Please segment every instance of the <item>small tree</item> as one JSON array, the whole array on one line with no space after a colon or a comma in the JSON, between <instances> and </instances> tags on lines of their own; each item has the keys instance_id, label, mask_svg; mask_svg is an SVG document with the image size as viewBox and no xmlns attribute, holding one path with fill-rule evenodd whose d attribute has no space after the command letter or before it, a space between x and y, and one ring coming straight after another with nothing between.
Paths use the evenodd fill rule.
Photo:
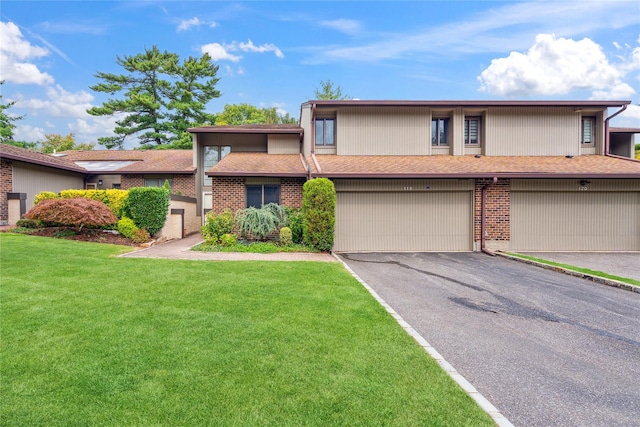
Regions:
<instances>
[{"instance_id":1,"label":"small tree","mask_svg":"<svg viewBox=\"0 0 640 427\"><path fill-rule=\"evenodd\" d=\"M331 80L323 81L323 79L320 83L321 89L316 88L314 93L316 99L323 100L341 100L350 99L349 96L342 93L342 89L339 85L335 86Z\"/></svg>"},{"instance_id":2,"label":"small tree","mask_svg":"<svg viewBox=\"0 0 640 427\"><path fill-rule=\"evenodd\" d=\"M335 188L333 182L326 178L316 178L305 183L303 187L303 205L304 221L303 231L305 244L319 250L325 251L332 250L334 239L335 217L336 195Z\"/></svg>"},{"instance_id":3,"label":"small tree","mask_svg":"<svg viewBox=\"0 0 640 427\"><path fill-rule=\"evenodd\" d=\"M46 199L41 201L24 215L25 218L55 224L75 226L79 232L83 226L103 227L117 223L118 219L109 208L103 202L81 198L75 198L73 199Z\"/></svg>"},{"instance_id":4,"label":"small tree","mask_svg":"<svg viewBox=\"0 0 640 427\"><path fill-rule=\"evenodd\" d=\"M277 228L286 225L286 214L283 207L273 203L271 203L260 209L253 207L240 210L236 213L236 221L238 225L239 232L248 239L264 240L266 236L277 230Z\"/></svg>"}]
</instances>

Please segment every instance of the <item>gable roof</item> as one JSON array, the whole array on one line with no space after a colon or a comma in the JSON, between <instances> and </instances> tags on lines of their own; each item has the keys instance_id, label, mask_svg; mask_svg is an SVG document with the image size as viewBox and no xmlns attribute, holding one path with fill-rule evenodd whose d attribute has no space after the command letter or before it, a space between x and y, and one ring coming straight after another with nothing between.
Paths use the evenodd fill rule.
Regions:
<instances>
[{"instance_id":1,"label":"gable roof","mask_svg":"<svg viewBox=\"0 0 640 427\"><path fill-rule=\"evenodd\" d=\"M301 154L270 154L262 152L231 152L215 165L205 172L207 176L266 176L289 177L306 177L308 173L305 161Z\"/></svg>"},{"instance_id":2,"label":"gable roof","mask_svg":"<svg viewBox=\"0 0 640 427\"><path fill-rule=\"evenodd\" d=\"M189 128L188 131L192 133L240 133L263 134L303 134L303 128L296 124L246 124L244 125L236 125L232 126L228 125L204 126L193 128Z\"/></svg>"},{"instance_id":3,"label":"gable roof","mask_svg":"<svg viewBox=\"0 0 640 427\"><path fill-rule=\"evenodd\" d=\"M60 153L66 159L84 167L89 171L102 174L136 174L145 173L168 174L195 174L192 150L81 150L79 151L68 151Z\"/></svg>"},{"instance_id":4,"label":"gable roof","mask_svg":"<svg viewBox=\"0 0 640 427\"><path fill-rule=\"evenodd\" d=\"M640 161L616 157L589 155L571 157L561 156L476 156L472 155L456 156L443 155L421 156L354 156L316 155L319 170L312 161L312 176L335 178L484 178L496 177L511 178L567 178L571 177L590 178L640 178Z\"/></svg>"},{"instance_id":5,"label":"gable roof","mask_svg":"<svg viewBox=\"0 0 640 427\"><path fill-rule=\"evenodd\" d=\"M87 173L87 170L70 161L65 158L41 153L26 149L5 144L0 144L0 158L10 159L27 163L64 170L82 173Z\"/></svg>"}]
</instances>

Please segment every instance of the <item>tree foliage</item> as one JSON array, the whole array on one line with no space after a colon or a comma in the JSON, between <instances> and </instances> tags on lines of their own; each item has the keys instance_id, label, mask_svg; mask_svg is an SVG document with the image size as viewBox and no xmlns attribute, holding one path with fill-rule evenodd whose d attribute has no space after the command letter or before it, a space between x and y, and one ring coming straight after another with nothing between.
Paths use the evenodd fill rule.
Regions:
<instances>
[{"instance_id":1,"label":"tree foliage","mask_svg":"<svg viewBox=\"0 0 640 427\"><path fill-rule=\"evenodd\" d=\"M132 56L116 57L116 63L127 73L119 74L99 72L95 75L101 82L89 88L95 91L120 96L106 101L101 106L88 109L88 113L97 116L117 116L115 136L98 138L99 142L109 148L122 148L125 138L131 136L138 137L140 143L146 146L157 146L165 144L190 145L190 137L187 143L187 129L190 127L213 123L214 116L205 112L205 108L209 101L220 96L220 92L216 90L218 66L214 65L209 55L205 54L199 58L189 57L181 63L178 54L161 51L155 45L141 53Z\"/></svg>"},{"instance_id":2,"label":"tree foliage","mask_svg":"<svg viewBox=\"0 0 640 427\"><path fill-rule=\"evenodd\" d=\"M64 136L57 134L45 134L45 140L41 142L40 150L42 153L49 154L56 152L74 150L92 150L95 146L95 144L89 143L76 144L74 132Z\"/></svg>"},{"instance_id":3,"label":"tree foliage","mask_svg":"<svg viewBox=\"0 0 640 427\"><path fill-rule=\"evenodd\" d=\"M339 85L335 85L331 80L320 80L320 88L316 88L314 93L315 95L315 99L324 100L339 100L352 99L347 95L342 93L342 89Z\"/></svg>"},{"instance_id":4,"label":"tree foliage","mask_svg":"<svg viewBox=\"0 0 640 427\"><path fill-rule=\"evenodd\" d=\"M169 192L165 188L151 187L135 187L128 190L129 194L128 198L125 204L124 215L132 219L137 227L146 229L151 235L155 235L165 224L170 203L170 197Z\"/></svg>"},{"instance_id":5,"label":"tree foliage","mask_svg":"<svg viewBox=\"0 0 640 427\"><path fill-rule=\"evenodd\" d=\"M24 116L12 116L5 111L15 105L16 101L9 102L5 104L1 103L2 95L0 91L0 143L8 143L10 144L13 139L13 137L15 126L14 122L20 120L24 118ZM5 82L3 79L0 83L0 88ZM12 145L20 146L21 145L13 144ZM29 148L28 146L23 148Z\"/></svg>"},{"instance_id":6,"label":"tree foliage","mask_svg":"<svg viewBox=\"0 0 640 427\"><path fill-rule=\"evenodd\" d=\"M66 225L71 225L80 229L84 226L89 226L100 227L115 224L118 220L111 210L103 203L99 201L82 198L64 199L56 198L58 199L46 199L41 201L26 213L24 217L28 219L37 220L47 223Z\"/></svg>"},{"instance_id":7,"label":"tree foliage","mask_svg":"<svg viewBox=\"0 0 640 427\"><path fill-rule=\"evenodd\" d=\"M326 178L317 178L307 181L303 186L303 202L304 222L303 231L305 244L318 250L327 251L333 248L335 221L336 192L333 182Z\"/></svg>"},{"instance_id":8,"label":"tree foliage","mask_svg":"<svg viewBox=\"0 0 640 427\"><path fill-rule=\"evenodd\" d=\"M275 107L261 109L251 104L243 103L241 104L225 104L223 112L216 115L215 123L218 125L232 125L234 126L246 124L291 124L298 123L296 119L292 117L287 113L284 115L279 114Z\"/></svg>"}]
</instances>

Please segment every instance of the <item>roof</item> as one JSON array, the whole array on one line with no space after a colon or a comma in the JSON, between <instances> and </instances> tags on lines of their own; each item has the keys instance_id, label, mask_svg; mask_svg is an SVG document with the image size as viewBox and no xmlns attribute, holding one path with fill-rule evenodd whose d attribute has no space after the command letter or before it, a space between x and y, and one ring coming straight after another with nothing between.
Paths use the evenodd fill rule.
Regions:
<instances>
[{"instance_id":1,"label":"roof","mask_svg":"<svg viewBox=\"0 0 640 427\"><path fill-rule=\"evenodd\" d=\"M303 128L295 124L247 124L249 125L225 126L204 126L193 128L189 128L188 131L192 133L249 133L254 134L258 133L267 134L299 134L303 133Z\"/></svg>"},{"instance_id":2,"label":"roof","mask_svg":"<svg viewBox=\"0 0 640 427\"><path fill-rule=\"evenodd\" d=\"M619 100L613 100L609 101L603 100L577 100L573 101L565 100L544 100L522 101L486 100L376 100L311 100L302 105L315 105L321 107L356 106L407 106L430 107L474 107L478 108L483 107L563 107L586 108L597 108L620 107L631 104L631 101Z\"/></svg>"},{"instance_id":3,"label":"roof","mask_svg":"<svg viewBox=\"0 0 640 427\"><path fill-rule=\"evenodd\" d=\"M265 152L260 153L252 152L231 152L205 173L209 176L266 176L289 177L307 177L307 171L305 162L300 154L269 154Z\"/></svg>"},{"instance_id":4,"label":"roof","mask_svg":"<svg viewBox=\"0 0 640 427\"><path fill-rule=\"evenodd\" d=\"M134 174L145 173L168 174L195 174L192 150L80 150L78 151L66 151L58 154L64 155L66 159L84 167L89 171L104 174Z\"/></svg>"},{"instance_id":5,"label":"roof","mask_svg":"<svg viewBox=\"0 0 640 427\"><path fill-rule=\"evenodd\" d=\"M565 178L569 177L592 178L640 178L640 161L606 156L588 155L571 157L561 156L477 156L472 155L457 156L443 155L421 156L353 156L317 155L316 157L320 170L316 168L314 162L310 162L313 176L336 178L475 178L491 177L514 178Z\"/></svg>"},{"instance_id":6,"label":"roof","mask_svg":"<svg viewBox=\"0 0 640 427\"><path fill-rule=\"evenodd\" d=\"M27 163L50 167L58 169L82 173L86 173L88 171L65 158L41 153L26 149L5 144L0 144L0 158L10 159Z\"/></svg>"},{"instance_id":7,"label":"roof","mask_svg":"<svg viewBox=\"0 0 640 427\"><path fill-rule=\"evenodd\" d=\"M640 134L640 128L629 128L613 127L609 127L609 133L616 133L621 134L619 133L630 134Z\"/></svg>"}]
</instances>

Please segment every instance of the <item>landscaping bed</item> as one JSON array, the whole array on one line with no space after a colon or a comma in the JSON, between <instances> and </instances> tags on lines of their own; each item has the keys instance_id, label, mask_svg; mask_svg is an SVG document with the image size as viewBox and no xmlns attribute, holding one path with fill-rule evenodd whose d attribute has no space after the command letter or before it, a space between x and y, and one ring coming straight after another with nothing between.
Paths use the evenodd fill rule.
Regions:
<instances>
[{"instance_id":1,"label":"landscaping bed","mask_svg":"<svg viewBox=\"0 0 640 427\"><path fill-rule=\"evenodd\" d=\"M118 245L133 246L137 245L130 239L118 234L98 229L94 229L84 228L79 231L72 227L45 227L47 228L27 229L23 228L17 229L10 229L5 231L17 232L29 235L63 239L89 242L113 244Z\"/></svg>"}]
</instances>

